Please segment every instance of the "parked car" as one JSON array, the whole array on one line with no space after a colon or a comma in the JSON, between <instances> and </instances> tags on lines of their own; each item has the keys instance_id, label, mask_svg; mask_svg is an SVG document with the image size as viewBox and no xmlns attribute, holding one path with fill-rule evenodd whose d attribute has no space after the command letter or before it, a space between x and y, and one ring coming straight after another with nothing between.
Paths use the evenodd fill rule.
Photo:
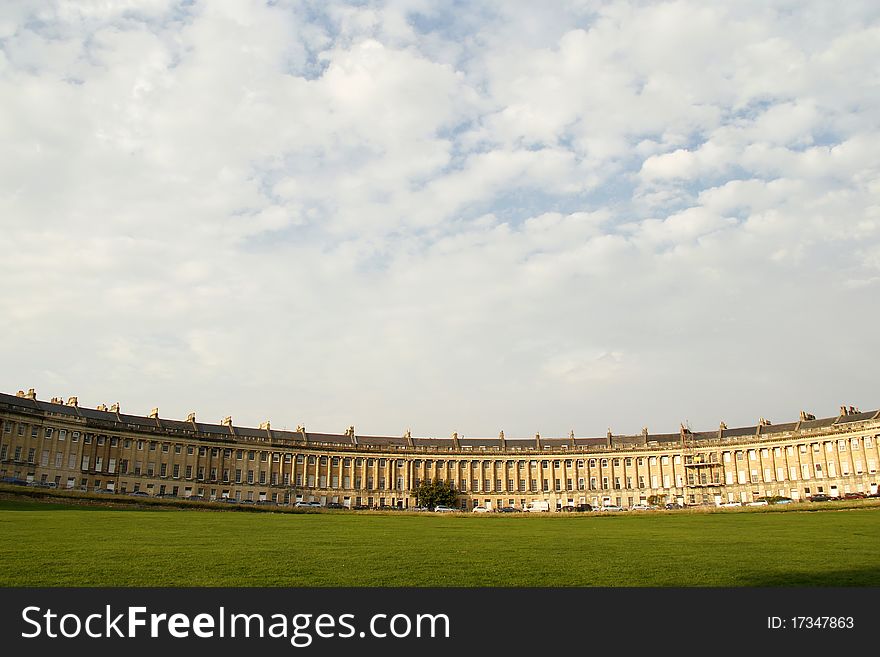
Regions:
<instances>
[{"instance_id":1,"label":"parked car","mask_svg":"<svg viewBox=\"0 0 880 657\"><path fill-rule=\"evenodd\" d=\"M434 508L434 512L441 513L449 512L453 512L457 510L456 509L443 505L439 505Z\"/></svg>"},{"instance_id":2,"label":"parked car","mask_svg":"<svg viewBox=\"0 0 880 657\"><path fill-rule=\"evenodd\" d=\"M637 504L630 507L630 511L644 511L656 509L656 507L650 505L644 504Z\"/></svg>"},{"instance_id":3,"label":"parked car","mask_svg":"<svg viewBox=\"0 0 880 657\"><path fill-rule=\"evenodd\" d=\"M597 508L601 511L610 512L620 512L626 510L622 507L617 505L604 505Z\"/></svg>"},{"instance_id":4,"label":"parked car","mask_svg":"<svg viewBox=\"0 0 880 657\"><path fill-rule=\"evenodd\" d=\"M142 497L148 497L150 496L147 492L139 490L138 491L134 491L128 494L131 496ZM99 491L94 491L97 492ZM105 491L108 492L110 491Z\"/></svg>"},{"instance_id":5,"label":"parked car","mask_svg":"<svg viewBox=\"0 0 880 657\"><path fill-rule=\"evenodd\" d=\"M809 498L811 502L822 502L829 501L833 498L823 494L818 494L812 496Z\"/></svg>"},{"instance_id":6,"label":"parked car","mask_svg":"<svg viewBox=\"0 0 880 657\"><path fill-rule=\"evenodd\" d=\"M765 496L763 497L759 497L757 501L765 501L769 504L788 504L793 502L792 498L783 496Z\"/></svg>"},{"instance_id":7,"label":"parked car","mask_svg":"<svg viewBox=\"0 0 880 657\"><path fill-rule=\"evenodd\" d=\"M579 504L573 507L573 511L578 512L591 512L593 509L592 505L586 503L582 504Z\"/></svg>"},{"instance_id":8,"label":"parked car","mask_svg":"<svg viewBox=\"0 0 880 657\"><path fill-rule=\"evenodd\" d=\"M682 509L682 505L676 502L671 502L673 503L667 503L664 508L668 510Z\"/></svg>"},{"instance_id":9,"label":"parked car","mask_svg":"<svg viewBox=\"0 0 880 657\"><path fill-rule=\"evenodd\" d=\"M426 506L419 506L413 508L412 511L417 512L426 512L430 511L430 508Z\"/></svg>"},{"instance_id":10,"label":"parked car","mask_svg":"<svg viewBox=\"0 0 880 657\"><path fill-rule=\"evenodd\" d=\"M768 502L769 501L760 499L750 502L747 503L747 506L768 506Z\"/></svg>"},{"instance_id":11,"label":"parked car","mask_svg":"<svg viewBox=\"0 0 880 657\"><path fill-rule=\"evenodd\" d=\"M848 500L859 499L864 499L868 496L862 492L850 492L843 495L842 499Z\"/></svg>"},{"instance_id":12,"label":"parked car","mask_svg":"<svg viewBox=\"0 0 880 657\"><path fill-rule=\"evenodd\" d=\"M337 502L331 502L326 505L326 508L331 509L343 509L347 508L342 504Z\"/></svg>"},{"instance_id":13,"label":"parked car","mask_svg":"<svg viewBox=\"0 0 880 657\"><path fill-rule=\"evenodd\" d=\"M740 507L742 506L742 502L732 501L727 502L718 504L719 507Z\"/></svg>"},{"instance_id":14,"label":"parked car","mask_svg":"<svg viewBox=\"0 0 880 657\"><path fill-rule=\"evenodd\" d=\"M519 508L511 506L505 506L507 507L502 507L499 511L502 513L514 513L522 511Z\"/></svg>"},{"instance_id":15,"label":"parked car","mask_svg":"<svg viewBox=\"0 0 880 657\"><path fill-rule=\"evenodd\" d=\"M473 513L488 513L493 511L489 508L480 506L475 506L472 510Z\"/></svg>"},{"instance_id":16,"label":"parked car","mask_svg":"<svg viewBox=\"0 0 880 657\"><path fill-rule=\"evenodd\" d=\"M550 506L549 501L545 500L535 500L527 503L524 510L527 512L550 512Z\"/></svg>"},{"instance_id":17,"label":"parked car","mask_svg":"<svg viewBox=\"0 0 880 657\"><path fill-rule=\"evenodd\" d=\"M314 501L297 501L294 506L301 508L319 508L322 506L320 502Z\"/></svg>"}]
</instances>

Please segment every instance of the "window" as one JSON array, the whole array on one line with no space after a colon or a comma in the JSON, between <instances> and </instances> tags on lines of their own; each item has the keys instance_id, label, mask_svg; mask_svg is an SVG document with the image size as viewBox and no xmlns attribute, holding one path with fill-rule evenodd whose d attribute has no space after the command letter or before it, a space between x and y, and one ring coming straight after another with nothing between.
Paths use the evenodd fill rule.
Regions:
<instances>
[{"instance_id":1,"label":"window","mask_svg":"<svg viewBox=\"0 0 880 657\"><path fill-rule=\"evenodd\" d=\"M179 464L174 464L172 470L172 477L176 479L179 478L179 474L180 466Z\"/></svg>"},{"instance_id":2,"label":"window","mask_svg":"<svg viewBox=\"0 0 880 657\"><path fill-rule=\"evenodd\" d=\"M162 452L164 453L168 453L170 448L169 444L167 443L162 443Z\"/></svg>"},{"instance_id":3,"label":"window","mask_svg":"<svg viewBox=\"0 0 880 657\"><path fill-rule=\"evenodd\" d=\"M174 453L177 454L181 454L182 450L182 446L179 444L175 444L174 447Z\"/></svg>"},{"instance_id":4,"label":"window","mask_svg":"<svg viewBox=\"0 0 880 657\"><path fill-rule=\"evenodd\" d=\"M192 465L186 465L185 470L185 478L187 479L191 479L192 477Z\"/></svg>"}]
</instances>

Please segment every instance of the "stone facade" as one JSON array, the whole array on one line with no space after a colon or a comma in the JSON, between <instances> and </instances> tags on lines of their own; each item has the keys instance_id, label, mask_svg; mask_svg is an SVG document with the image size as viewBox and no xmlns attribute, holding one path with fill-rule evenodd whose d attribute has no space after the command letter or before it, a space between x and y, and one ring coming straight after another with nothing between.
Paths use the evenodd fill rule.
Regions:
<instances>
[{"instance_id":1,"label":"stone facade","mask_svg":"<svg viewBox=\"0 0 880 657\"><path fill-rule=\"evenodd\" d=\"M763 419L755 426L731 429L722 424L717 431L693 432L683 427L677 433L619 436L550 438L510 439L501 434L496 438L413 438L408 430L402 437L360 436L351 426L342 434L275 430L266 421L259 429L235 426L230 416L218 424L199 423L193 413L184 421L161 418L156 408L147 417L123 414L118 404L90 409L80 407L76 398L39 401L33 390L15 395L0 394L0 477L6 480L31 481L61 488L218 499L223 498L291 504L299 500L355 506L414 508L413 490L426 478L451 482L460 492L461 508L516 506L522 508L530 501L548 500L551 510L578 504L631 506L652 501L678 502L685 505L747 502L770 494L802 499L818 494L836 496L851 492L877 493L880 412L841 407L839 415L821 419L802 412L799 421L776 426Z\"/></svg>"}]
</instances>

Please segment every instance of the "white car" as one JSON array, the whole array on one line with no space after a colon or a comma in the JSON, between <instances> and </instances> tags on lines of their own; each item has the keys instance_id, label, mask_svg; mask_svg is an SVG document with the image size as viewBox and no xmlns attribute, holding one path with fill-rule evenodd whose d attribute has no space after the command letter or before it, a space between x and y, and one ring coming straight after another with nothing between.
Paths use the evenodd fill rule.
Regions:
<instances>
[{"instance_id":1,"label":"white car","mask_svg":"<svg viewBox=\"0 0 880 657\"><path fill-rule=\"evenodd\" d=\"M739 502L729 502L725 503L719 504L720 507L741 507L743 503Z\"/></svg>"},{"instance_id":2,"label":"white car","mask_svg":"<svg viewBox=\"0 0 880 657\"><path fill-rule=\"evenodd\" d=\"M746 505L751 506L767 506L768 502L765 500L755 500L757 501L750 502Z\"/></svg>"},{"instance_id":3,"label":"white car","mask_svg":"<svg viewBox=\"0 0 880 657\"><path fill-rule=\"evenodd\" d=\"M657 507L645 504L637 504L630 507L630 511L644 511L656 509Z\"/></svg>"},{"instance_id":4,"label":"white car","mask_svg":"<svg viewBox=\"0 0 880 657\"><path fill-rule=\"evenodd\" d=\"M442 505L439 505L434 508L434 512L442 513L443 512L453 512L457 510L450 507Z\"/></svg>"},{"instance_id":5,"label":"white car","mask_svg":"<svg viewBox=\"0 0 880 657\"><path fill-rule=\"evenodd\" d=\"M474 513L487 513L491 511L489 508L479 506L475 506L472 511Z\"/></svg>"},{"instance_id":6,"label":"white car","mask_svg":"<svg viewBox=\"0 0 880 657\"><path fill-rule=\"evenodd\" d=\"M304 507L308 508L321 507L320 502L314 501L310 502L302 501L297 501L294 506L297 507Z\"/></svg>"},{"instance_id":7,"label":"white car","mask_svg":"<svg viewBox=\"0 0 880 657\"><path fill-rule=\"evenodd\" d=\"M605 505L607 506L603 506L599 509L602 511L613 512L617 512L625 510L621 507L616 505Z\"/></svg>"}]
</instances>

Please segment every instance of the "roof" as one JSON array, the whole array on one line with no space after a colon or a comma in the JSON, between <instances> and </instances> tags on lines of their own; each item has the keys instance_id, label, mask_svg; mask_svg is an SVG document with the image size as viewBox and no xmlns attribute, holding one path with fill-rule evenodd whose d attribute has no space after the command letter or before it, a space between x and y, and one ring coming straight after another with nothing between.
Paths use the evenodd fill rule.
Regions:
<instances>
[{"instance_id":1,"label":"roof","mask_svg":"<svg viewBox=\"0 0 880 657\"><path fill-rule=\"evenodd\" d=\"M805 420L800 422L799 430L809 429L824 428L833 425L837 419L837 417L828 417L830 418L825 418L813 420Z\"/></svg>"},{"instance_id":2,"label":"roof","mask_svg":"<svg viewBox=\"0 0 880 657\"><path fill-rule=\"evenodd\" d=\"M875 410L873 411L847 414L839 417L835 423L838 424L843 424L874 419L877 415L879 411Z\"/></svg>"},{"instance_id":3,"label":"roof","mask_svg":"<svg viewBox=\"0 0 880 657\"><path fill-rule=\"evenodd\" d=\"M762 435L794 431L797 427L797 422L791 422L789 423L765 425L760 427L760 432Z\"/></svg>"},{"instance_id":4,"label":"roof","mask_svg":"<svg viewBox=\"0 0 880 657\"><path fill-rule=\"evenodd\" d=\"M757 436L757 426L749 426L751 427L746 427L727 429L722 429L722 437L727 438L749 436Z\"/></svg>"},{"instance_id":5,"label":"roof","mask_svg":"<svg viewBox=\"0 0 880 657\"><path fill-rule=\"evenodd\" d=\"M55 414L132 427L191 433L198 432L211 436L227 438L254 438L300 442L304 436L301 432L194 422L119 413L38 400L0 392L0 403L31 412ZM609 436L592 437L557 437L535 438L465 437L457 438L458 445L464 450L484 449L501 450L502 446L509 451L536 450L538 446L556 448L584 448L609 446ZM354 436L346 434L318 433L310 432L305 435L308 444L343 445L374 447L411 447L444 450L453 450L456 440L452 438L413 438L397 436ZM880 419L880 409L818 419L769 425L742 427L721 430L722 438L752 437L801 430L810 430ZM646 444L679 443L682 434L676 433L616 435L610 437L610 446L617 447L641 446ZM697 442L717 439L718 431L699 431L688 434L688 439Z\"/></svg>"}]
</instances>

